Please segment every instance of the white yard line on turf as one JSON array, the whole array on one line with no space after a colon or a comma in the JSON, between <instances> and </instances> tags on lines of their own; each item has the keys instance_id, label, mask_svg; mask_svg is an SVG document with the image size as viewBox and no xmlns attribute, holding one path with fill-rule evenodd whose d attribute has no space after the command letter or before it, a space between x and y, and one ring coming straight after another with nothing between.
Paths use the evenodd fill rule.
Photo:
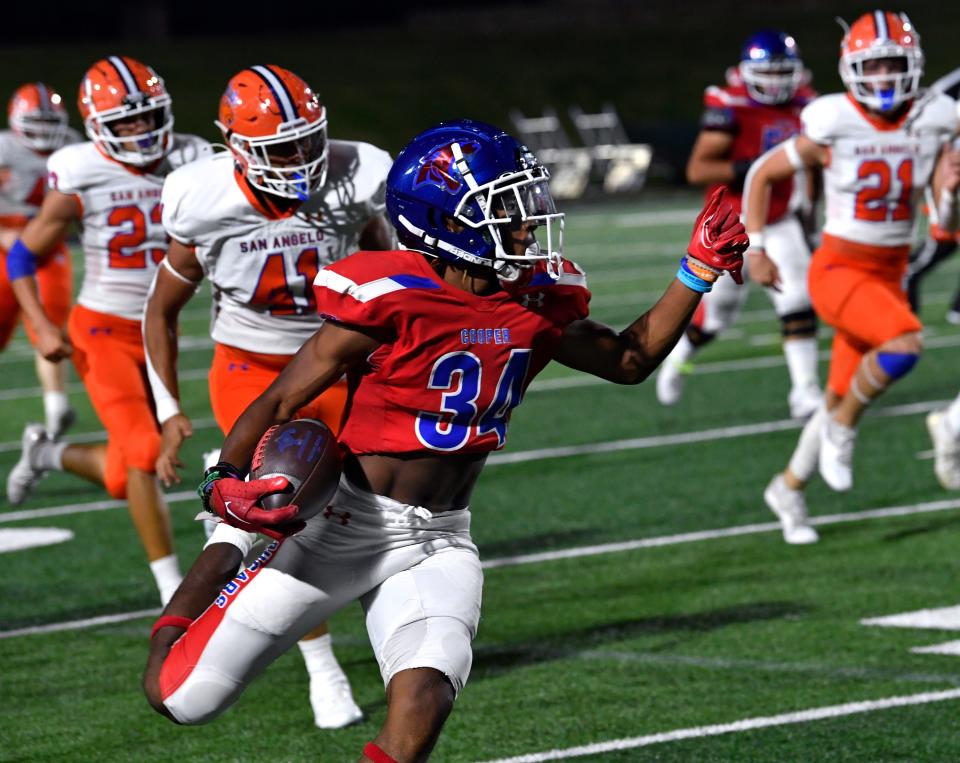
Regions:
<instances>
[{"instance_id":1,"label":"white yard line on turf","mask_svg":"<svg viewBox=\"0 0 960 763\"><path fill-rule=\"evenodd\" d=\"M646 449L657 447L730 439L801 428L802 423L792 419L772 421L672 434L560 447L536 449L511 453L492 454L486 464L493 466L584 455ZM104 510L125 506L125 502L117 500L103 500L87 503L80 503L11 512L0 512L0 523L28 520L53 516ZM941 407L949 401L934 400L875 409L868 415L882 417L896 417L914 415ZM167 494L166 499L168 503L191 500L196 496L192 490Z\"/></svg>"},{"instance_id":2,"label":"white yard line on turf","mask_svg":"<svg viewBox=\"0 0 960 763\"><path fill-rule=\"evenodd\" d=\"M13 630L0 632L0 639L4 639L32 635L71 630L76 630L139 619L147 617L153 617L161 614L161 607L142 610L64 622L44 625L27 627Z\"/></svg>"},{"instance_id":3,"label":"white yard line on turf","mask_svg":"<svg viewBox=\"0 0 960 763\"><path fill-rule=\"evenodd\" d=\"M913 694L814 708L771 716L749 718L729 723L694 727L561 749L556 749L487 761L483 763L538 763L615 752L683 740L696 739L835 718L884 710L960 699L960 688L940 691Z\"/></svg>"},{"instance_id":4,"label":"white yard line on turf","mask_svg":"<svg viewBox=\"0 0 960 763\"><path fill-rule=\"evenodd\" d=\"M639 539L629 541L570 548L554 551L489 559L482 562L482 568L489 569L518 566L651 548L656 548L717 539L780 531L780 525L776 522L769 522ZM811 524L822 526L951 510L960 508L960 498L916 504L881 508L811 518ZM100 618L39 626L8 631L0 631L0 640L16 636L35 635L55 631L90 627L107 622L117 622L134 619L159 612L159 610L149 610L144 613L134 612L115 615L116 620L105 621ZM167 496L168 502L196 499L192 490ZM17 512L23 515L30 512Z\"/></svg>"}]
</instances>

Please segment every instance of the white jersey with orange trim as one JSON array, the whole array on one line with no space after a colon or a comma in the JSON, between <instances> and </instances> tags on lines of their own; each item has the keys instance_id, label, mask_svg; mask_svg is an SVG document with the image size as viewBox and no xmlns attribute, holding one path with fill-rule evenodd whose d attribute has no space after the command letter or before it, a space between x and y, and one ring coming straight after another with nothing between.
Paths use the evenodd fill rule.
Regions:
<instances>
[{"instance_id":1,"label":"white jersey with orange trim","mask_svg":"<svg viewBox=\"0 0 960 763\"><path fill-rule=\"evenodd\" d=\"M321 268L357 250L361 233L370 220L384 211L385 181L392 161L387 153L367 143L331 140L326 184L293 213L275 220L267 216L246 193L230 153L219 153L171 174L163 190L163 224L170 236L193 249L212 285L215 305L211 335L216 342L252 352L272 354L293 354L323 323L317 312L312 283Z\"/></svg>"},{"instance_id":2,"label":"white jersey with orange trim","mask_svg":"<svg viewBox=\"0 0 960 763\"><path fill-rule=\"evenodd\" d=\"M78 303L89 309L139 321L158 264L166 254L168 242L161 220L161 190L166 176L175 169L211 153L209 142L196 136L175 134L171 148L163 159L147 173L107 158L91 141L65 147L52 154L47 163L49 187L76 197L82 208L82 229L81 243L84 254L84 276Z\"/></svg>"},{"instance_id":3,"label":"white jersey with orange trim","mask_svg":"<svg viewBox=\"0 0 960 763\"><path fill-rule=\"evenodd\" d=\"M7 227L21 227L38 211L47 187L47 163L49 156L32 149L23 143L12 130L1 130L0 135L0 225ZM80 133L68 127L65 138L65 145L71 145L82 141Z\"/></svg>"},{"instance_id":4,"label":"white jersey with orange trim","mask_svg":"<svg viewBox=\"0 0 960 763\"><path fill-rule=\"evenodd\" d=\"M931 181L940 150L958 128L957 106L947 95L930 91L917 99L898 122L889 124L870 115L846 93L822 96L807 106L801 114L804 135L829 149L829 162L824 171L825 203L824 233L863 244L883 246L900 246L912 243L915 217L925 189Z\"/></svg>"}]
</instances>

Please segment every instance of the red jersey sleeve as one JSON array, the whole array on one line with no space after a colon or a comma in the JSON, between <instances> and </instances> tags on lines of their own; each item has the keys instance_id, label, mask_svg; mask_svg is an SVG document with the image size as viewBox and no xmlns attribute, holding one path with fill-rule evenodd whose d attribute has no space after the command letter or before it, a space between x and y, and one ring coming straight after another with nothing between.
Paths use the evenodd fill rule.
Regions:
<instances>
[{"instance_id":1,"label":"red jersey sleeve","mask_svg":"<svg viewBox=\"0 0 960 763\"><path fill-rule=\"evenodd\" d=\"M350 325L396 331L402 308L401 303L411 289L440 289L439 284L413 265L419 265L411 258L420 258L419 254L405 251L385 252L381 251L371 252L361 251L323 268L318 274L313 284L318 313L328 319Z\"/></svg>"}]
</instances>

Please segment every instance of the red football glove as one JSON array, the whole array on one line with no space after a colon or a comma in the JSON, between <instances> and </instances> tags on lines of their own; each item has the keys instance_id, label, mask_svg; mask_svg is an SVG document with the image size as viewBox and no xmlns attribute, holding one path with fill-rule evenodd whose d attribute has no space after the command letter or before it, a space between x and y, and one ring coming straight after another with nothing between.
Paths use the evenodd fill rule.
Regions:
<instances>
[{"instance_id":1,"label":"red football glove","mask_svg":"<svg viewBox=\"0 0 960 763\"><path fill-rule=\"evenodd\" d=\"M256 504L265 495L284 490L290 483L285 477L278 476L269 479L248 481L230 477L220 477L201 486L204 508L209 512L214 513L231 526L250 532L260 533L279 540L297 532L306 525L303 521L294 521L300 507L293 504L275 509L264 509Z\"/></svg>"},{"instance_id":2,"label":"red football glove","mask_svg":"<svg viewBox=\"0 0 960 763\"><path fill-rule=\"evenodd\" d=\"M714 192L699 215L694 225L692 237L687 256L714 273L728 272L737 284L743 284L741 272L743 264L743 255L749 244L749 240L736 212L725 198L725 190L721 187Z\"/></svg>"}]
</instances>

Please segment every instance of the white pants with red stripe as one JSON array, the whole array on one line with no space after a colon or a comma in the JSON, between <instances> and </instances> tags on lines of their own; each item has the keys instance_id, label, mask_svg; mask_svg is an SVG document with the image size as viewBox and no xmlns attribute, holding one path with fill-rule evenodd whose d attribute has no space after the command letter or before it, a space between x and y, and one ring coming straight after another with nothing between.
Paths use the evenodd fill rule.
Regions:
<instances>
[{"instance_id":1,"label":"white pants with red stripe","mask_svg":"<svg viewBox=\"0 0 960 763\"><path fill-rule=\"evenodd\" d=\"M812 309L807 283L807 275L811 255L799 221L792 214L764 227L764 242L767 255L777 266L780 277L780 291L766 289L777 315L781 317ZM693 322L696 327L709 334L717 334L733 325L747 299L749 292L747 286L749 282L748 263L749 257L745 257L743 286L739 286L729 277L720 278L709 293L705 294Z\"/></svg>"},{"instance_id":2,"label":"white pants with red stripe","mask_svg":"<svg viewBox=\"0 0 960 763\"><path fill-rule=\"evenodd\" d=\"M165 706L181 724L206 723L228 708L263 669L321 622L352 601L359 599L365 611L367 631L386 686L399 671L423 666L444 672L458 694L467 680L472 662L471 642L478 628L483 578L478 553L469 533L470 514L468 509L437 514L360 490L344 479L329 509L309 521L304 530L280 543L271 543L256 561L238 575L174 645L163 666L160 681Z\"/></svg>"}]
</instances>

